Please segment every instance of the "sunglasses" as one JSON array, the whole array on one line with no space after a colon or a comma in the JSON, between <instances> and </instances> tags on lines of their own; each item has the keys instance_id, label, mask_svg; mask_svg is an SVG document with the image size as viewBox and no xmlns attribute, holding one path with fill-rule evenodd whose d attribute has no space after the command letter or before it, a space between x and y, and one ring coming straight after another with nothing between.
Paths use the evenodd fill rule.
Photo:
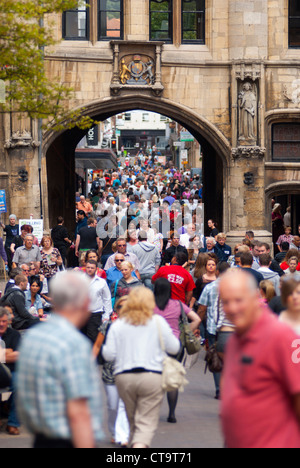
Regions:
<instances>
[{"instance_id":1,"label":"sunglasses","mask_svg":"<svg viewBox=\"0 0 300 468\"><path fill-rule=\"evenodd\" d=\"M124 260L115 260L115 262L124 262Z\"/></svg>"}]
</instances>

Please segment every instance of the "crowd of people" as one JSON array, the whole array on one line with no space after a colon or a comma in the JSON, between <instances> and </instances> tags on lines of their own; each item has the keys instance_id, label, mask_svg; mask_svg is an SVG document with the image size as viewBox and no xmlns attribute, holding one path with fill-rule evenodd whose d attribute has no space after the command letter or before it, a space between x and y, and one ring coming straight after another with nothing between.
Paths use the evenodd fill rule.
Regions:
<instances>
[{"instance_id":1,"label":"crowd of people","mask_svg":"<svg viewBox=\"0 0 300 468\"><path fill-rule=\"evenodd\" d=\"M0 302L0 344L5 342L0 378L0 386L12 389L7 428L8 434L17 435L22 423L35 435L34 447L94 447L103 436L99 365L107 398L108 424L112 443L135 448L150 447L158 425L163 396L162 377L165 352L181 363L186 353L182 337L183 316L188 322L190 329L208 355L214 353L220 369L210 368L214 378L216 399L221 400L221 418L226 447L300 447L300 371L296 340L300 333L300 235L286 225L275 243L279 252L273 255L274 245L259 241L252 230L245 232L244 239L232 249L227 243L226 234L219 231L217 223L211 218L204 226L201 178L187 171L138 164L133 167L107 171L93 181L90 197L76 195L76 223L75 238L66 230L63 217L58 217L56 226L38 242L29 224L22 227L20 236L16 216L10 215L8 225L2 226L6 234L6 242L1 254L8 267L10 278ZM169 411L167 422L177 424L176 412L179 390L167 391Z\"/></svg>"}]
</instances>

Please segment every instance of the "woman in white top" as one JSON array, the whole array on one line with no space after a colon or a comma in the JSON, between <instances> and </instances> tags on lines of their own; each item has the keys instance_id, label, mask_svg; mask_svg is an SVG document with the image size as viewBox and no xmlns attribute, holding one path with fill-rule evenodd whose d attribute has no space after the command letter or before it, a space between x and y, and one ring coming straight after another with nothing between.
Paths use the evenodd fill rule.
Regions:
<instances>
[{"instance_id":1,"label":"woman in white top","mask_svg":"<svg viewBox=\"0 0 300 468\"><path fill-rule=\"evenodd\" d=\"M120 397L124 401L131 431L129 447L138 448L145 448L150 446L159 422L160 410L164 394L162 387L162 377L164 354L160 346L159 329L160 328L167 354L176 356L180 349L180 342L173 334L170 327L163 317L157 316L153 317L153 313L156 306L154 296L151 290L143 287L139 287L132 290L129 295L126 303L123 307L123 316L112 325L107 336L107 340L102 352L105 360L114 362L116 383Z\"/></svg>"},{"instance_id":2,"label":"woman in white top","mask_svg":"<svg viewBox=\"0 0 300 468\"><path fill-rule=\"evenodd\" d=\"M282 283L281 290L282 302L284 307L287 309L281 313L279 317L280 321L285 323L293 328L293 329L300 337L300 282L295 279L296 278L290 277L292 278L284 278Z\"/></svg>"}]
</instances>

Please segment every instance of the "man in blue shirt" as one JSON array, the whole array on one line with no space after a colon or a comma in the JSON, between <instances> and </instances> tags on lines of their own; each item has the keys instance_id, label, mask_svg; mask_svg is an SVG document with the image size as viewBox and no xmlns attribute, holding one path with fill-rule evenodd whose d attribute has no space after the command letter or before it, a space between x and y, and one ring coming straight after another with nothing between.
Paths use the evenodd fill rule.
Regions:
<instances>
[{"instance_id":1,"label":"man in blue shirt","mask_svg":"<svg viewBox=\"0 0 300 468\"><path fill-rule=\"evenodd\" d=\"M121 270L121 266L125 259L124 255L118 253L115 257L115 266L111 268L110 268L106 271L107 277L107 282L109 287L115 282L121 279L123 276L120 270Z\"/></svg>"},{"instance_id":2,"label":"man in blue shirt","mask_svg":"<svg viewBox=\"0 0 300 468\"><path fill-rule=\"evenodd\" d=\"M126 260L125 256L121 254L116 254L115 259L115 266L111 268L109 268L106 272L107 277L106 281L107 281L109 287L115 282L123 278L123 276L120 270L121 270L122 263ZM133 276L137 278L137 276L135 272L133 272Z\"/></svg>"}]
</instances>

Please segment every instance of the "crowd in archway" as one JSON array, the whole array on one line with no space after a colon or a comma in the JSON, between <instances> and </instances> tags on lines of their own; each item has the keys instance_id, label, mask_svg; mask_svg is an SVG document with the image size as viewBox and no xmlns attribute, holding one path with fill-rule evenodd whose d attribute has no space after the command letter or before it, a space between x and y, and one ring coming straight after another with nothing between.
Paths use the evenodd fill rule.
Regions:
<instances>
[{"instance_id":1,"label":"crowd in archway","mask_svg":"<svg viewBox=\"0 0 300 468\"><path fill-rule=\"evenodd\" d=\"M163 387L165 350L181 368L173 368L173 377L179 375L192 353L196 362L200 352L206 351L207 366L213 374L217 400L221 399L221 416L226 444L230 446L300 446L299 406L300 372L284 345L291 339L291 347L300 334L300 237L287 226L276 242L279 252L274 257L272 245L259 241L250 227L241 242L232 248L228 245L225 233L220 232L214 220L203 221L202 188L201 176L190 171L158 166L154 161L137 158L133 166L105 172L94 180L88 197L76 193L77 222L74 239L67 230L62 217L58 217L56 226L38 242L30 226L24 225L19 236L17 218L12 214L4 227L6 242L1 254L8 266L10 277L0 304L0 341L5 343L0 376L12 392L7 431L17 436L21 422L34 434L36 447L91 446L102 437L99 365L107 398L111 443L138 448L150 447L158 425L163 395L167 393L169 409L168 422L175 425L179 391L186 384L184 380ZM193 343L194 351L188 354L187 339ZM263 351L264 333L270 355ZM277 402L279 411L271 410ZM289 440L288 430L294 430Z\"/></svg>"}]
</instances>

